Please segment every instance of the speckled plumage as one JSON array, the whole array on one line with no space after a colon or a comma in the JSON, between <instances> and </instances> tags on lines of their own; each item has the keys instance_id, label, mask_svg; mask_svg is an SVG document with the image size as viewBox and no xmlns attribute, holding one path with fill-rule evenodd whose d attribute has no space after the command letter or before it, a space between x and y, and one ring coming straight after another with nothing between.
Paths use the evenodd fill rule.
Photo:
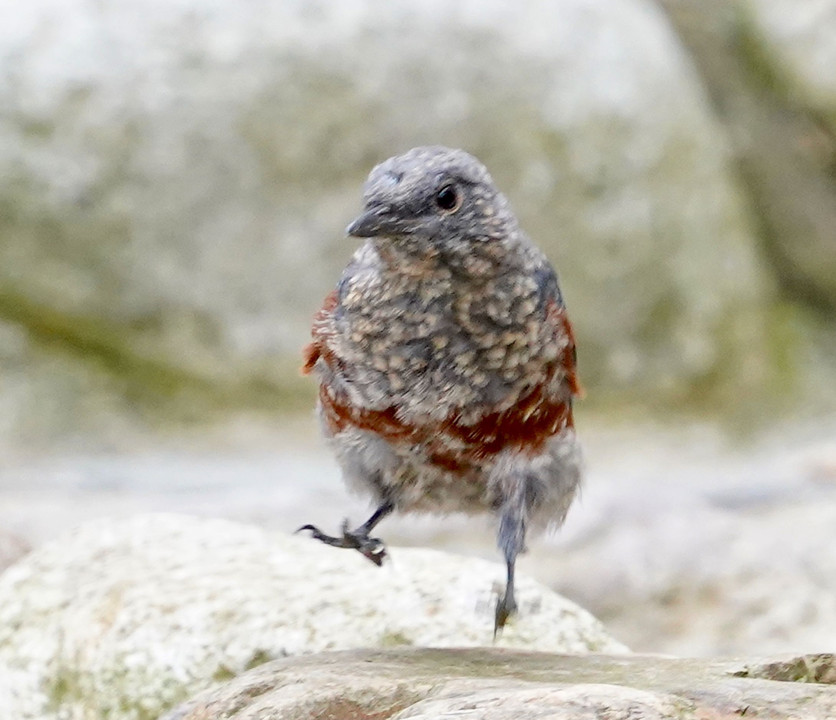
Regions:
<instances>
[{"instance_id":1,"label":"speckled plumage","mask_svg":"<svg viewBox=\"0 0 836 720\"><path fill-rule=\"evenodd\" d=\"M513 610L513 563L530 526L560 525L579 485L579 455L572 419L572 397L578 393L574 341L555 273L543 253L530 242L483 165L465 151L421 146L374 167L364 189L364 211L346 232L365 239L316 318L304 365L321 383L318 407L324 431L349 483L381 504L381 517L391 510L433 512L495 512L499 518L499 541L509 565L509 606L503 618L497 609L497 628ZM379 518L372 518L361 530L367 535Z\"/></svg>"}]
</instances>

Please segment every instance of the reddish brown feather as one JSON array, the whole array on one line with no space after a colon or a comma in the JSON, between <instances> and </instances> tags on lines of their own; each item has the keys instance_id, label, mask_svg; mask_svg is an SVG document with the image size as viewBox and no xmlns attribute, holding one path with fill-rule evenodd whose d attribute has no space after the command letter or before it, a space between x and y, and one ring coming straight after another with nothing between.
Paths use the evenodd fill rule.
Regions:
<instances>
[{"instance_id":1,"label":"reddish brown feather","mask_svg":"<svg viewBox=\"0 0 836 720\"><path fill-rule=\"evenodd\" d=\"M571 397L583 393L576 372L575 348L573 332L564 308L552 302L547 311L547 321L553 324L556 334L564 337L565 347L555 362L549 367L545 381L532 389L512 407L505 410L486 414L477 423L463 424L458 417L451 417L439 423L416 425L409 424L398 418L395 408L372 410L354 406L345 398L339 397L323 382L320 387L319 397L324 418L331 432L335 434L352 427L373 432L391 441L422 445L426 448L428 461L452 472L463 472L476 463L509 447L532 453L541 450L546 441L562 429L574 426ZM337 295L335 290L326 299L313 324L313 342L305 348L303 372L310 373L319 359L336 368L339 362L328 346L327 320L337 304ZM563 376L569 397L553 398L546 395L547 388L557 372ZM444 441L445 436L459 441L466 447L450 449Z\"/></svg>"},{"instance_id":2,"label":"reddish brown feather","mask_svg":"<svg viewBox=\"0 0 836 720\"><path fill-rule=\"evenodd\" d=\"M582 398L585 393L577 374L576 346L573 328L568 318L565 308L551 302L547 311L547 317L560 328L567 341L560 359L560 363L566 376L566 380L572 396Z\"/></svg>"},{"instance_id":3,"label":"reddish brown feather","mask_svg":"<svg viewBox=\"0 0 836 720\"><path fill-rule=\"evenodd\" d=\"M329 363L336 361L327 346L328 333L326 329L330 316L338 303L338 291L334 290L326 296L321 309L314 316L312 328L312 342L303 348L303 355L304 363L302 367L302 374L310 374L319 358L323 357Z\"/></svg>"}]
</instances>

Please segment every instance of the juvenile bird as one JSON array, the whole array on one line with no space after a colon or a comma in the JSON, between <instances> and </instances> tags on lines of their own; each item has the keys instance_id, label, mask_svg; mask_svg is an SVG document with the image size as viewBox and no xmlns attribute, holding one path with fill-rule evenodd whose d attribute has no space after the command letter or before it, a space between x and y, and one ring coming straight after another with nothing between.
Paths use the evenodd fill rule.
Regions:
<instances>
[{"instance_id":1,"label":"juvenile bird","mask_svg":"<svg viewBox=\"0 0 836 720\"><path fill-rule=\"evenodd\" d=\"M369 534L390 512L492 513L498 518L498 543L507 564L507 584L495 610L495 634L517 608L514 591L515 559L524 550L527 531L561 525L580 483L580 454L573 425L572 400L580 392L573 335L554 269L521 229L509 205L480 161L462 150L433 146L415 148L375 166L365 183L363 212L345 230L350 237L365 238L313 322L312 342L305 350L304 372L313 372L319 381L318 413L325 437L335 453L347 483L372 497L377 509L366 522L351 531L346 520L339 536L327 535L311 524L299 529L332 546L355 549L380 566L386 554L384 543Z\"/></svg>"}]
</instances>

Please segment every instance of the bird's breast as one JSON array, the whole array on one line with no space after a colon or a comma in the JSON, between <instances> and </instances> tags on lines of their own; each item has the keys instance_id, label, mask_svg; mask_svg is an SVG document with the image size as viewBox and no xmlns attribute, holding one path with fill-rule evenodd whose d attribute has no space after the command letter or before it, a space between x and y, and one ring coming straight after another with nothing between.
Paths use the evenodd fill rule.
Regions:
<instances>
[{"instance_id":1,"label":"bird's breast","mask_svg":"<svg viewBox=\"0 0 836 720\"><path fill-rule=\"evenodd\" d=\"M358 405L373 411L394 407L401 418L475 418L486 412L503 412L553 374L562 341L549 326L548 310L538 296L538 286L527 276L503 276L491 281L468 285L445 270L421 276L387 276L371 272L359 273L341 283L328 342L333 353L339 360L341 389Z\"/></svg>"}]
</instances>

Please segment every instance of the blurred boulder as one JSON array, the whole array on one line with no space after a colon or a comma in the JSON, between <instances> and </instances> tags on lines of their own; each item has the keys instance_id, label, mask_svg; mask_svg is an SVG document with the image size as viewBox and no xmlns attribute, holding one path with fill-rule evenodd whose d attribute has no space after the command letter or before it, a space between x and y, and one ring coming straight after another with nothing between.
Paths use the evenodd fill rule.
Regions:
<instances>
[{"instance_id":1,"label":"blurred boulder","mask_svg":"<svg viewBox=\"0 0 836 720\"><path fill-rule=\"evenodd\" d=\"M829 0L740 0L744 19L748 21L750 30L757 33L762 58L771 64L772 71L785 83L789 98L812 111L832 132L836 133L836 74L832 71L836 64L836 2Z\"/></svg>"},{"instance_id":2,"label":"blurred boulder","mask_svg":"<svg viewBox=\"0 0 836 720\"><path fill-rule=\"evenodd\" d=\"M664 505L655 498L640 515L612 520L621 509L608 508L611 516L569 551L555 553L553 548L536 548L531 563L537 563L538 576L592 610L610 630L638 651L688 656L737 655L749 653L814 652L831 651L836 637L836 599L828 589L836 580L836 558L821 548L833 542L836 523L836 498L808 491L812 497L803 501L789 496L751 502L752 508L734 504L739 498L723 498L718 490L712 499L694 497L691 506ZM752 494L770 492L753 484Z\"/></svg>"},{"instance_id":3,"label":"blurred boulder","mask_svg":"<svg viewBox=\"0 0 836 720\"><path fill-rule=\"evenodd\" d=\"M836 308L836 72L836 2L825 0L660 0L694 59L732 143L738 169L757 220L763 247L786 293L831 315Z\"/></svg>"},{"instance_id":4,"label":"blurred boulder","mask_svg":"<svg viewBox=\"0 0 836 720\"><path fill-rule=\"evenodd\" d=\"M777 206L769 240L779 273L788 285L802 297L825 307L832 313L836 308L836 72L836 3L831 0L805 0L799 3L788 0L746 0L743 4L750 59L758 76L769 83L784 113L798 116L786 139L804 176L803 182L793 182L795 178L773 166L775 195L786 198Z\"/></svg>"},{"instance_id":5,"label":"blurred boulder","mask_svg":"<svg viewBox=\"0 0 836 720\"><path fill-rule=\"evenodd\" d=\"M0 717L21 720L72 718L151 718L202 689L272 659L326 650L413 645L443 647L493 644L494 584L505 576L501 565L427 550L391 548L391 560L380 570L356 552L338 551L306 538L282 536L233 522L174 515L153 515L91 523L68 536L41 546L0 576ZM590 614L523 575L517 588L522 612L497 641L496 645L556 652L627 652Z\"/></svg>"},{"instance_id":6,"label":"blurred boulder","mask_svg":"<svg viewBox=\"0 0 836 720\"><path fill-rule=\"evenodd\" d=\"M0 530L0 574L9 566L25 555L31 549L26 541L16 535Z\"/></svg>"},{"instance_id":7,"label":"blurred boulder","mask_svg":"<svg viewBox=\"0 0 836 720\"><path fill-rule=\"evenodd\" d=\"M310 319L356 243L343 238L343 228L359 207L361 184L372 164L418 143L464 146L485 161L531 234L559 266L579 338L583 380L596 397L624 396L652 401L713 397L733 382L736 402L761 388L773 369L764 288L747 217L732 179L724 133L713 118L698 77L663 15L650 0L561 0L557 3L443 2L268 2L132 0L91 4L78 0L32 0L7 13L0 34L0 318L26 329L29 343L114 375L130 397L202 398L217 406L281 406L297 389L298 350L306 341Z\"/></svg>"}]
</instances>

